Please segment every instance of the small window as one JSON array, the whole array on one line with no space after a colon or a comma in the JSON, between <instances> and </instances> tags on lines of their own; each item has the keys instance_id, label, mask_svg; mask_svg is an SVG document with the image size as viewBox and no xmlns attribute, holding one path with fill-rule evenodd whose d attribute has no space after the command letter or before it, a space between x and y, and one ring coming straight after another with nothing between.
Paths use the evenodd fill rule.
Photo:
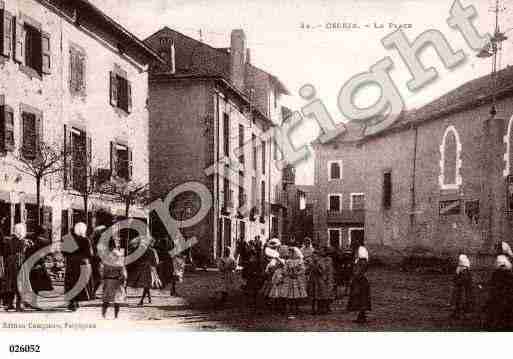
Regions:
<instances>
[{"instance_id":1,"label":"small window","mask_svg":"<svg viewBox=\"0 0 513 359\"><path fill-rule=\"evenodd\" d=\"M383 175L383 206L386 210L387 209L391 208L392 198L392 176L391 178L392 173L390 172L385 172Z\"/></svg>"},{"instance_id":2,"label":"small window","mask_svg":"<svg viewBox=\"0 0 513 359\"><path fill-rule=\"evenodd\" d=\"M120 109L127 113L132 113L132 87L131 83L127 78L126 72L119 70L118 72L111 71L110 76L110 99L111 105Z\"/></svg>"},{"instance_id":3,"label":"small window","mask_svg":"<svg viewBox=\"0 0 513 359\"><path fill-rule=\"evenodd\" d=\"M342 165L341 161L332 161L328 163L328 168L329 172L328 177L331 180L335 180L342 179Z\"/></svg>"},{"instance_id":4,"label":"small window","mask_svg":"<svg viewBox=\"0 0 513 359\"><path fill-rule=\"evenodd\" d=\"M340 229L336 228L338 229L328 229L329 245L330 247L335 248L340 248L341 244L341 233Z\"/></svg>"},{"instance_id":5,"label":"small window","mask_svg":"<svg viewBox=\"0 0 513 359\"><path fill-rule=\"evenodd\" d=\"M12 15L8 12L6 10L0 9L0 54L6 57L10 58L12 51L12 42L13 28L12 24L13 20Z\"/></svg>"},{"instance_id":6,"label":"small window","mask_svg":"<svg viewBox=\"0 0 513 359\"><path fill-rule=\"evenodd\" d=\"M329 211L334 212L340 212L342 207L342 195L338 194L331 194L333 195L329 195L328 201L329 199L328 207Z\"/></svg>"},{"instance_id":7,"label":"small window","mask_svg":"<svg viewBox=\"0 0 513 359\"><path fill-rule=\"evenodd\" d=\"M266 211L265 213L266 194L266 185L265 181L262 181L261 184L261 214L264 215L265 215Z\"/></svg>"},{"instance_id":8,"label":"small window","mask_svg":"<svg viewBox=\"0 0 513 359\"><path fill-rule=\"evenodd\" d=\"M86 58L84 53L80 50L74 47L70 47L70 78L69 83L70 87L70 91L72 95L84 95L86 88Z\"/></svg>"},{"instance_id":9,"label":"small window","mask_svg":"<svg viewBox=\"0 0 513 359\"><path fill-rule=\"evenodd\" d=\"M252 134L252 150L253 154L252 155L253 169L256 170L257 170L257 154L256 135L254 134Z\"/></svg>"},{"instance_id":10,"label":"small window","mask_svg":"<svg viewBox=\"0 0 513 359\"><path fill-rule=\"evenodd\" d=\"M365 195L363 194L351 194L351 202L350 206L351 210L364 210L365 208Z\"/></svg>"},{"instance_id":11,"label":"small window","mask_svg":"<svg viewBox=\"0 0 513 359\"><path fill-rule=\"evenodd\" d=\"M241 124L239 124L239 149L241 152L240 156L239 157L239 162L243 164L245 162L244 149L244 126Z\"/></svg>"},{"instance_id":12,"label":"small window","mask_svg":"<svg viewBox=\"0 0 513 359\"><path fill-rule=\"evenodd\" d=\"M265 174L266 172L266 142L264 141L261 142L262 150L262 173Z\"/></svg>"},{"instance_id":13,"label":"small window","mask_svg":"<svg viewBox=\"0 0 513 359\"><path fill-rule=\"evenodd\" d=\"M230 156L230 119L228 114L224 112L223 117L223 138L224 152L224 156L229 158Z\"/></svg>"},{"instance_id":14,"label":"small window","mask_svg":"<svg viewBox=\"0 0 513 359\"><path fill-rule=\"evenodd\" d=\"M23 156L27 159L34 159L36 156L39 137L37 122L37 118L36 114L27 112L22 112L22 131L23 135L22 140L22 152Z\"/></svg>"},{"instance_id":15,"label":"small window","mask_svg":"<svg viewBox=\"0 0 513 359\"><path fill-rule=\"evenodd\" d=\"M42 59L43 55L42 48L42 35L40 31L33 27L29 25L25 24L24 27L25 37L24 41L25 49L25 65L30 68L31 68L41 75L42 73Z\"/></svg>"},{"instance_id":16,"label":"small window","mask_svg":"<svg viewBox=\"0 0 513 359\"><path fill-rule=\"evenodd\" d=\"M224 207L227 208L232 208L232 192L230 184L230 182L226 177L223 181L223 191Z\"/></svg>"},{"instance_id":17,"label":"small window","mask_svg":"<svg viewBox=\"0 0 513 359\"><path fill-rule=\"evenodd\" d=\"M122 178L128 181L132 179L133 156L132 151L127 145L115 142L111 142L111 172L113 177L117 177Z\"/></svg>"},{"instance_id":18,"label":"small window","mask_svg":"<svg viewBox=\"0 0 513 359\"><path fill-rule=\"evenodd\" d=\"M2 105L4 106L0 106L0 151L13 151L15 146L14 139L14 118L13 109L6 105Z\"/></svg>"},{"instance_id":19,"label":"small window","mask_svg":"<svg viewBox=\"0 0 513 359\"><path fill-rule=\"evenodd\" d=\"M71 141L71 180L72 188L78 191L84 191L87 181L87 177L86 173L88 164L87 151L87 139L85 131L80 130L73 128L70 135Z\"/></svg>"}]
</instances>

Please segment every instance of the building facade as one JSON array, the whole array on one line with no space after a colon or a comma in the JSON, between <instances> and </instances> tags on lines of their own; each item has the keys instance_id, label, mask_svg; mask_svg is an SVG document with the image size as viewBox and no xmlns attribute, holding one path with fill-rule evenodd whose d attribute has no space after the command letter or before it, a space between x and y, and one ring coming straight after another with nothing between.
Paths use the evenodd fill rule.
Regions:
<instances>
[{"instance_id":1,"label":"building facade","mask_svg":"<svg viewBox=\"0 0 513 359\"><path fill-rule=\"evenodd\" d=\"M97 181L115 176L143 183L149 181L148 159L148 65L160 58L150 48L87 1L0 0L2 52L0 56L0 104L1 108L0 127L1 140L0 175L0 214L8 219L4 222L5 233L11 233L15 222L26 222L29 230L34 230L37 217L35 178L19 171L19 158L34 160L41 144L46 144L58 152L67 152L64 169L44 178L41 184L41 203L43 207L43 222L52 232L53 239L57 240L77 222L85 220L87 215L91 226L124 212L124 204L114 201L112 197L91 194L87 210L81 196L88 181L94 177ZM130 216L147 217L142 207L134 206Z\"/></svg>"},{"instance_id":2,"label":"building facade","mask_svg":"<svg viewBox=\"0 0 513 359\"><path fill-rule=\"evenodd\" d=\"M253 239L258 236L265 240L274 232L281 233L281 212L276 204L277 196L274 190L280 181L280 171L275 165L277 153L274 143L263 134L272 127L281 124L280 96L288 93L284 86L273 76L251 64L243 30L234 30L231 35L231 47L227 49L214 48L168 28L164 28L148 38L146 42L168 61L166 66L154 66L150 80L150 182L153 198L163 198L174 188L190 182L198 182L207 187L212 196L214 204L202 222L181 230L186 238L196 237L199 242L192 251L210 261L221 256L223 248L235 249L237 241ZM171 211L176 218L186 219L198 211L201 204L198 197L191 193L184 193L171 204ZM154 235L166 235L160 229L163 224L155 219L152 228Z\"/></svg>"},{"instance_id":3,"label":"building facade","mask_svg":"<svg viewBox=\"0 0 513 359\"><path fill-rule=\"evenodd\" d=\"M493 92L492 78L488 75L469 82L421 108L403 113L391 128L375 136L363 139L350 149L329 150L337 143L320 146L315 155L319 157L316 166L321 173L326 171L326 163L348 155L361 165L352 169L344 165L343 178L352 177L361 178L363 186L349 190L365 193L365 242L377 253L391 249L405 253L420 248L439 254L454 255L462 252L474 255L487 255L492 253L497 242L501 240L509 240L513 231L513 185L511 161L512 126L513 68L508 67L498 73L498 82L495 97ZM490 110L495 99L496 114L492 116ZM318 200L322 199L330 191L321 191ZM319 209L316 213L316 217L323 212ZM317 225L322 226L322 221L316 221Z\"/></svg>"}]
</instances>

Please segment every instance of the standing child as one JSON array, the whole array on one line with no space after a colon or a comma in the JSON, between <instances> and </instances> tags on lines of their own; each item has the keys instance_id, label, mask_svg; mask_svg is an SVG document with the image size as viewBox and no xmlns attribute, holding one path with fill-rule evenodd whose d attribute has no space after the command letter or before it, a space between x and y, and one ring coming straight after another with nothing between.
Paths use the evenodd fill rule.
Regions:
<instances>
[{"instance_id":1,"label":"standing child","mask_svg":"<svg viewBox=\"0 0 513 359\"><path fill-rule=\"evenodd\" d=\"M272 272L271 283L269 293L269 297L272 301L273 309L278 312L283 313L286 311L286 302L287 294L285 288L285 264L288 258L289 254L289 247L285 245L281 245L278 249L278 257L274 258L267 267L267 271Z\"/></svg>"},{"instance_id":2,"label":"standing child","mask_svg":"<svg viewBox=\"0 0 513 359\"><path fill-rule=\"evenodd\" d=\"M465 254L460 254L458 261L458 265L456 269L456 273L453 280L454 284L451 303L453 307L453 312L451 317L458 320L463 314L471 311L473 299L472 291L473 287L472 275L470 269L470 260Z\"/></svg>"},{"instance_id":3,"label":"standing child","mask_svg":"<svg viewBox=\"0 0 513 359\"><path fill-rule=\"evenodd\" d=\"M305 267L302 252L296 247L290 247L288 258L285 262L284 270L283 287L284 296L287 300L288 310L292 315L297 315L299 311L299 301L302 299L307 298L306 285Z\"/></svg>"},{"instance_id":4,"label":"standing child","mask_svg":"<svg viewBox=\"0 0 513 359\"><path fill-rule=\"evenodd\" d=\"M365 275L368 267L369 254L366 248L360 245L357 252L357 257L352 280L350 286L349 300L347 306L347 310L351 312L358 312L358 316L354 321L355 323L364 324L367 322L366 312L371 310L371 302L370 285Z\"/></svg>"},{"instance_id":5,"label":"standing child","mask_svg":"<svg viewBox=\"0 0 513 359\"><path fill-rule=\"evenodd\" d=\"M114 311L115 319L117 319L120 311L120 305L126 302L126 295L125 286L127 278L127 272L124 263L123 251L116 247L115 241L112 238L109 242L109 252L104 262L100 264L99 272L103 280L103 296L102 315L105 319L108 308L110 304L114 304Z\"/></svg>"},{"instance_id":6,"label":"standing child","mask_svg":"<svg viewBox=\"0 0 513 359\"><path fill-rule=\"evenodd\" d=\"M170 296L177 296L176 285L176 283L180 283L183 282L183 278L185 270L185 258L181 253L172 257L173 273L171 281Z\"/></svg>"},{"instance_id":7,"label":"standing child","mask_svg":"<svg viewBox=\"0 0 513 359\"><path fill-rule=\"evenodd\" d=\"M230 292L234 289L235 285L235 278L236 262L231 253L231 248L225 248L224 252L224 256L220 259L218 263L218 267L220 272L222 281L221 292L220 304L224 304L226 301Z\"/></svg>"},{"instance_id":8,"label":"standing child","mask_svg":"<svg viewBox=\"0 0 513 359\"><path fill-rule=\"evenodd\" d=\"M314 254L309 269L308 293L312 301L312 314L327 314L330 310L330 305L335 296L334 293L334 274L332 258L329 256L329 252L327 248L323 248Z\"/></svg>"}]
</instances>

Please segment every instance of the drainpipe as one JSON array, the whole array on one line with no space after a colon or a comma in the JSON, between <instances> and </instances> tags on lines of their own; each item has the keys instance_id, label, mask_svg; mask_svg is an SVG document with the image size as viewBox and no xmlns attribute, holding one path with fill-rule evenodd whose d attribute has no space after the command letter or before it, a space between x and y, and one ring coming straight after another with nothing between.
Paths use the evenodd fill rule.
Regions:
<instances>
[{"instance_id":1,"label":"drainpipe","mask_svg":"<svg viewBox=\"0 0 513 359\"><path fill-rule=\"evenodd\" d=\"M410 221L410 231L413 232L415 225L416 198L416 190L415 186L416 176L416 159L417 155L418 135L418 127L413 124L414 136L413 152L412 165L411 184L410 191L411 198Z\"/></svg>"}]
</instances>

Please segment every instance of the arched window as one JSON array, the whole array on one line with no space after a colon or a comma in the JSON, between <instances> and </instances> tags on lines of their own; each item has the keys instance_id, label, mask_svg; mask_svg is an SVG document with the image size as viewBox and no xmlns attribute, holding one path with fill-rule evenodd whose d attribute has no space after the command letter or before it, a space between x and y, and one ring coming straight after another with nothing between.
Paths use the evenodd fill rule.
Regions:
<instances>
[{"instance_id":1,"label":"arched window","mask_svg":"<svg viewBox=\"0 0 513 359\"><path fill-rule=\"evenodd\" d=\"M503 176L505 177L511 174L511 170L513 157L513 150L512 146L513 142L513 135L512 130L513 124L513 116L512 116L508 124L507 131L504 137L504 140L506 151L504 155L505 167L504 165Z\"/></svg>"},{"instance_id":2,"label":"arched window","mask_svg":"<svg viewBox=\"0 0 513 359\"><path fill-rule=\"evenodd\" d=\"M441 189L457 189L462 185L461 166L462 163L461 158L461 152L462 148L459 136L454 126L449 126L444 133L440 147L440 154L441 158L440 163L440 171L439 182Z\"/></svg>"}]
</instances>

